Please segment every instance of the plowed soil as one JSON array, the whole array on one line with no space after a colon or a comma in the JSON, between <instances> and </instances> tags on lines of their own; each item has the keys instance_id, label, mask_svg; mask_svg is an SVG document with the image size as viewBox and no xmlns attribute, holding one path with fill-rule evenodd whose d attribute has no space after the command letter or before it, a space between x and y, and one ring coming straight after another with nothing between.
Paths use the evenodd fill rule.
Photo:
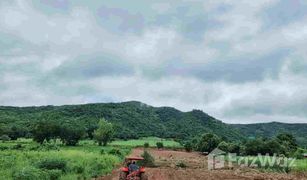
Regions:
<instances>
[{"instance_id":1,"label":"plowed soil","mask_svg":"<svg viewBox=\"0 0 307 180\"><path fill-rule=\"evenodd\" d=\"M294 174L272 173L262 173L255 169L247 168L244 169L240 168L217 170L208 170L207 161L207 157L195 152L187 153L189 152L177 151L165 150L149 149L148 151L154 156L157 167L155 168L146 168L146 172L149 180L307 180L307 175L301 174ZM107 176L98 178L97 180L118 180L119 174L119 169L115 169L112 174ZM138 148L133 150L132 154L129 156L139 157L143 152L143 148ZM185 168L179 168L175 165L182 161L187 167Z\"/></svg>"}]
</instances>

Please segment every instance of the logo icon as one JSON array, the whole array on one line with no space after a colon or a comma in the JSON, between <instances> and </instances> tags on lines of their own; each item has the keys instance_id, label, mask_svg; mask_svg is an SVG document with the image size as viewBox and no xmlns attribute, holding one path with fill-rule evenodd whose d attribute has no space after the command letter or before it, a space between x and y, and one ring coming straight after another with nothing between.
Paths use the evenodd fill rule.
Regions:
<instances>
[{"instance_id":1,"label":"logo icon","mask_svg":"<svg viewBox=\"0 0 307 180\"><path fill-rule=\"evenodd\" d=\"M225 160L226 152L223 151L217 148L215 148L212 152L208 154L208 169L210 170L221 169L225 167Z\"/></svg>"}]
</instances>

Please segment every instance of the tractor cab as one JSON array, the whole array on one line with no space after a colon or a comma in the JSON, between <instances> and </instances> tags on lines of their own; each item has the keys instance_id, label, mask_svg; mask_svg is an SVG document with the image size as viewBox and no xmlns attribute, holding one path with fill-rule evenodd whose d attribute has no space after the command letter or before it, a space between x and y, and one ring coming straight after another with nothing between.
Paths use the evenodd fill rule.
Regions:
<instances>
[{"instance_id":1,"label":"tractor cab","mask_svg":"<svg viewBox=\"0 0 307 180\"><path fill-rule=\"evenodd\" d=\"M119 180L147 180L147 178L145 174L145 169L143 166L139 166L137 162L144 160L144 158L140 157L127 157L126 159L125 157L124 167L121 168L120 176Z\"/></svg>"}]
</instances>

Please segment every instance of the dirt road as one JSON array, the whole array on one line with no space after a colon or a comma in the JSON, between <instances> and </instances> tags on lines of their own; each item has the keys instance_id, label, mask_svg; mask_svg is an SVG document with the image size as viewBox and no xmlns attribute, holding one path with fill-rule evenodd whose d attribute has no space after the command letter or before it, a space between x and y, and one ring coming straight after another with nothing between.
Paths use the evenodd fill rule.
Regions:
<instances>
[{"instance_id":1,"label":"dirt road","mask_svg":"<svg viewBox=\"0 0 307 180\"><path fill-rule=\"evenodd\" d=\"M303 177L298 175L294 175L275 173L262 173L257 170L253 169L240 169L240 168L229 170L208 170L206 157L195 152L190 153L186 152L178 151L165 150L149 149L148 151L154 156L156 165L159 167L155 168L146 168L146 172L149 180L306 180L307 176ZM119 174L119 170L115 170L111 175L99 178L99 180L118 180ZM131 156L140 156L143 152L143 148L138 148L133 150ZM179 168L175 165L182 161L187 167L185 168Z\"/></svg>"}]
</instances>

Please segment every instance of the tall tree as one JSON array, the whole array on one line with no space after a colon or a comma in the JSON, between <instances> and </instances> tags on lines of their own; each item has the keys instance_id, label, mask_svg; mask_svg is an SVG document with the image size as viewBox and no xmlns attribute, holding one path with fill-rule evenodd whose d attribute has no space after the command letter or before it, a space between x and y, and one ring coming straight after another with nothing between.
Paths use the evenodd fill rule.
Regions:
<instances>
[{"instance_id":1,"label":"tall tree","mask_svg":"<svg viewBox=\"0 0 307 180\"><path fill-rule=\"evenodd\" d=\"M197 150L199 151L206 152L210 152L216 148L217 146L218 148L218 146L221 141L221 140L217 135L210 133L206 133L208 134L204 134L200 139L197 146Z\"/></svg>"},{"instance_id":2,"label":"tall tree","mask_svg":"<svg viewBox=\"0 0 307 180\"><path fill-rule=\"evenodd\" d=\"M55 138L60 135L59 134L60 127L58 122L49 120L41 120L43 121L39 121L35 124L33 129L32 132L34 140L39 143L43 143L45 139L46 140L48 141Z\"/></svg>"},{"instance_id":3,"label":"tall tree","mask_svg":"<svg viewBox=\"0 0 307 180\"><path fill-rule=\"evenodd\" d=\"M98 130L97 128L94 132L94 139L98 142L99 146L104 145L102 146L106 146L108 142L110 142L114 134L114 129L112 124L108 122L104 119L101 119L98 124Z\"/></svg>"}]
</instances>

